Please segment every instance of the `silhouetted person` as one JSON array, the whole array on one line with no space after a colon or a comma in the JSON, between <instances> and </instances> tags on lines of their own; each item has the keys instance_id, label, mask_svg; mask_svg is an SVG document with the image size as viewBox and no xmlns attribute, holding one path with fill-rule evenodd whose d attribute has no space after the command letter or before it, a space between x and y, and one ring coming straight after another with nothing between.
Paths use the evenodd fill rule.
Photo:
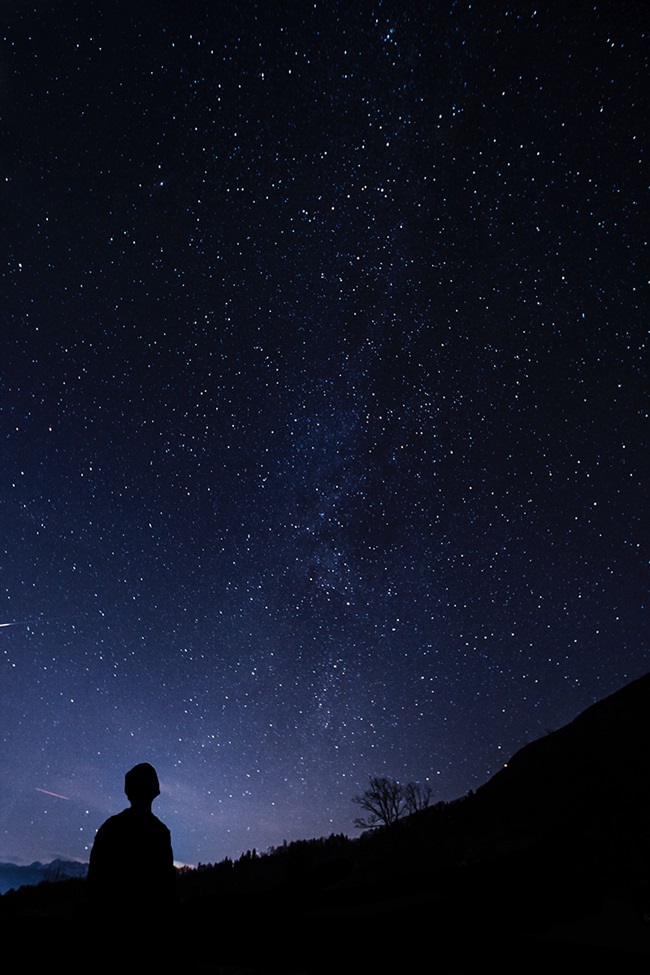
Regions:
<instances>
[{"instance_id":1,"label":"silhouetted person","mask_svg":"<svg viewBox=\"0 0 650 975\"><path fill-rule=\"evenodd\" d=\"M175 901L175 876L170 831L151 811L152 802L161 793L156 770L148 762L134 766L125 776L125 792L131 807L105 821L96 834L89 861L88 882L91 910L96 920L107 922L113 927L169 918Z\"/></svg>"}]
</instances>

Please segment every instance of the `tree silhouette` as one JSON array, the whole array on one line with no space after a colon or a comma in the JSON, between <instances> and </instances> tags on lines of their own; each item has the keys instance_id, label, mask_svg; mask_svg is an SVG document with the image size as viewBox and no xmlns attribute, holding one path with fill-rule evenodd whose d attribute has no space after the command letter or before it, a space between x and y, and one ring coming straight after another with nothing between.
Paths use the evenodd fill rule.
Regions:
<instances>
[{"instance_id":1,"label":"tree silhouette","mask_svg":"<svg viewBox=\"0 0 650 975\"><path fill-rule=\"evenodd\" d=\"M361 794L353 797L352 801L363 809L369 816L354 819L355 827L363 829L376 829L382 826L389 826L395 823L403 816L428 807L431 799L431 790L429 786L424 787L417 783L407 783L403 785L390 777L370 776L368 788Z\"/></svg>"},{"instance_id":2,"label":"tree silhouette","mask_svg":"<svg viewBox=\"0 0 650 975\"><path fill-rule=\"evenodd\" d=\"M432 796L432 791L429 785L424 786L419 783L411 782L403 786L405 814L409 815L423 809L427 808L430 804Z\"/></svg>"}]
</instances>

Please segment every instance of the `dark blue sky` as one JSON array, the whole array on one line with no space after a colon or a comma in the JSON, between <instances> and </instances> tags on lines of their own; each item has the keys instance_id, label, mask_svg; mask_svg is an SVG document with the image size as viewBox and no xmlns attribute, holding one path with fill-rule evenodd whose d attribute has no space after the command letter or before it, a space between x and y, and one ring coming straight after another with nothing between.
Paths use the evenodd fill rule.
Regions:
<instances>
[{"instance_id":1,"label":"dark blue sky","mask_svg":"<svg viewBox=\"0 0 650 975\"><path fill-rule=\"evenodd\" d=\"M269 4L64 2L5 5L0 65L2 234L1 424L0 861L85 857L103 818L123 807L123 773L139 760L156 765L163 790L156 809L171 829L177 860L210 862L291 839L354 831L352 798L374 773L431 783L434 799L452 799L485 782L520 745L556 727L649 668L646 613L645 272L648 9L644 3L330 3Z\"/></svg>"}]
</instances>

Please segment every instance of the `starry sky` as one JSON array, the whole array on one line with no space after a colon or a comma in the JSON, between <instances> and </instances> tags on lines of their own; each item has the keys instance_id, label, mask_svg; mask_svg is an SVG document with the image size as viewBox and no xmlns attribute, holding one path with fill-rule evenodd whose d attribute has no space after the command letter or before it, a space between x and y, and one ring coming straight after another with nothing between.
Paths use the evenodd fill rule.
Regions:
<instances>
[{"instance_id":1,"label":"starry sky","mask_svg":"<svg viewBox=\"0 0 650 975\"><path fill-rule=\"evenodd\" d=\"M3 0L0 36L1 333L0 860L87 859L96 828L125 805L122 775L139 760L157 766L163 791L153 810L170 826L177 862L210 862L295 839L355 832L352 798L374 773L431 784L434 800L451 800L484 783L516 750L650 669L645 611L647 542L644 368L648 6L641 2L339 2Z\"/></svg>"}]
</instances>

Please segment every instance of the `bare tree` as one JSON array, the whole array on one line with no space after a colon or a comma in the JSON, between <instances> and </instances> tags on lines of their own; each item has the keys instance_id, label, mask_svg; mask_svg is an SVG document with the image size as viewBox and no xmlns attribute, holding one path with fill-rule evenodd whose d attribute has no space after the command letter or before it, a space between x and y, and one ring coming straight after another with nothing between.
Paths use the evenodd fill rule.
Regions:
<instances>
[{"instance_id":1,"label":"bare tree","mask_svg":"<svg viewBox=\"0 0 650 975\"><path fill-rule=\"evenodd\" d=\"M390 826L404 816L428 807L431 800L431 790L429 786L423 786L419 783L407 783L403 785L390 777L370 776L368 788L360 795L353 797L352 801L363 809L369 816L354 819L355 826L364 829L374 829L384 826Z\"/></svg>"},{"instance_id":2,"label":"bare tree","mask_svg":"<svg viewBox=\"0 0 650 975\"><path fill-rule=\"evenodd\" d=\"M402 788L398 782L388 777L370 776L370 786L360 795L353 797L352 801L369 814L366 818L360 817L354 820L355 826L364 829L375 829L382 826L388 826L396 822L402 814L404 807L404 800Z\"/></svg>"},{"instance_id":3,"label":"bare tree","mask_svg":"<svg viewBox=\"0 0 650 975\"><path fill-rule=\"evenodd\" d=\"M404 785L403 789L405 813L409 815L423 809L427 808L430 804L432 796L432 791L429 785L424 786L419 783L411 782Z\"/></svg>"}]
</instances>

